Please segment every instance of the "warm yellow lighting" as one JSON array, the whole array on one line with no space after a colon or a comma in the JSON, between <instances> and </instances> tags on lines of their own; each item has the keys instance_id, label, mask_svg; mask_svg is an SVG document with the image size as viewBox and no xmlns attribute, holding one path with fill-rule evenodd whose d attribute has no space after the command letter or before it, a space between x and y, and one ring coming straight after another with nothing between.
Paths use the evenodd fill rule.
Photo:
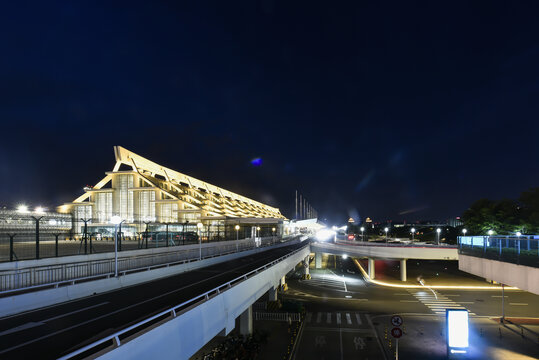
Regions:
<instances>
[{"instance_id":1,"label":"warm yellow lighting","mask_svg":"<svg viewBox=\"0 0 539 360\"><path fill-rule=\"evenodd\" d=\"M197 225L198 230L199 229L202 229L203 228L203 224L199 222Z\"/></svg>"},{"instance_id":2,"label":"warm yellow lighting","mask_svg":"<svg viewBox=\"0 0 539 360\"><path fill-rule=\"evenodd\" d=\"M259 231L260 231L260 227L255 228Z\"/></svg>"},{"instance_id":3,"label":"warm yellow lighting","mask_svg":"<svg viewBox=\"0 0 539 360\"><path fill-rule=\"evenodd\" d=\"M272 231L275 232L276 230L275 226L274 228L273 226Z\"/></svg>"},{"instance_id":4,"label":"warm yellow lighting","mask_svg":"<svg viewBox=\"0 0 539 360\"><path fill-rule=\"evenodd\" d=\"M401 288L415 289L420 288L425 288L425 285L415 285L393 284L373 279L371 279L358 261L354 258L354 262L361 272L367 281L375 284L388 287ZM499 290L502 288L499 286L474 286L452 285L429 285L428 288L435 289L452 289L475 290ZM520 290L520 289L513 287L505 287L505 290Z\"/></svg>"}]
</instances>

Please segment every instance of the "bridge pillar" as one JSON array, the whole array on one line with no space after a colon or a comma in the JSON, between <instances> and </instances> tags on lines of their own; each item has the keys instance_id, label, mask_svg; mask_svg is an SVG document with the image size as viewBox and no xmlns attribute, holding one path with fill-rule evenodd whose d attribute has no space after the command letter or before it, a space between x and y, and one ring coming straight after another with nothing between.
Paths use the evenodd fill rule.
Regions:
<instances>
[{"instance_id":1,"label":"bridge pillar","mask_svg":"<svg viewBox=\"0 0 539 360\"><path fill-rule=\"evenodd\" d=\"M277 301L277 289L274 285L269 291L269 297L268 301Z\"/></svg>"},{"instance_id":2,"label":"bridge pillar","mask_svg":"<svg viewBox=\"0 0 539 360\"><path fill-rule=\"evenodd\" d=\"M280 287L282 291L286 291L287 290L286 277L287 276L283 276L280 281Z\"/></svg>"},{"instance_id":3,"label":"bridge pillar","mask_svg":"<svg viewBox=\"0 0 539 360\"><path fill-rule=\"evenodd\" d=\"M310 256L308 256L304 259L303 263L304 271L304 275L309 275L309 270Z\"/></svg>"},{"instance_id":4,"label":"bridge pillar","mask_svg":"<svg viewBox=\"0 0 539 360\"><path fill-rule=\"evenodd\" d=\"M368 258L368 274L371 279L374 279L375 277L375 260L372 258Z\"/></svg>"},{"instance_id":5,"label":"bridge pillar","mask_svg":"<svg viewBox=\"0 0 539 360\"><path fill-rule=\"evenodd\" d=\"M401 281L407 281L407 274L406 263L406 259L401 259L400 262L400 273Z\"/></svg>"},{"instance_id":6,"label":"bridge pillar","mask_svg":"<svg viewBox=\"0 0 539 360\"><path fill-rule=\"evenodd\" d=\"M253 321L252 310L252 306L249 306L240 316L240 334L243 335L251 335L253 331Z\"/></svg>"},{"instance_id":7,"label":"bridge pillar","mask_svg":"<svg viewBox=\"0 0 539 360\"><path fill-rule=\"evenodd\" d=\"M315 268L317 269L321 269L322 267L322 253L315 253Z\"/></svg>"}]
</instances>

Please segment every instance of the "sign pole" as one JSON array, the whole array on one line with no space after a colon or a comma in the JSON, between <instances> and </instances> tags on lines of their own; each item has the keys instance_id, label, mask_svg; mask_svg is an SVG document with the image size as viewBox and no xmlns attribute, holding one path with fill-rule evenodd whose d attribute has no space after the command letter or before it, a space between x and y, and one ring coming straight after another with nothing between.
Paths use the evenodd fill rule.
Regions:
<instances>
[{"instance_id":1,"label":"sign pole","mask_svg":"<svg viewBox=\"0 0 539 360\"><path fill-rule=\"evenodd\" d=\"M398 348L399 338L396 338L396 351L395 360L398 360L399 356L398 358Z\"/></svg>"}]
</instances>

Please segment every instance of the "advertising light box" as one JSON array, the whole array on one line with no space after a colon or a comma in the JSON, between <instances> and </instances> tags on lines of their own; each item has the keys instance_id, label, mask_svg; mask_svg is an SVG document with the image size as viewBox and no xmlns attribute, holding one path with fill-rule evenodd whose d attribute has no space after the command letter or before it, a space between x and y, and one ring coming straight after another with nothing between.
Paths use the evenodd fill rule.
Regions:
<instances>
[{"instance_id":1,"label":"advertising light box","mask_svg":"<svg viewBox=\"0 0 539 360\"><path fill-rule=\"evenodd\" d=\"M447 335L447 344L448 352L452 354L459 353L465 353L469 345L468 311L465 309L446 309Z\"/></svg>"}]
</instances>

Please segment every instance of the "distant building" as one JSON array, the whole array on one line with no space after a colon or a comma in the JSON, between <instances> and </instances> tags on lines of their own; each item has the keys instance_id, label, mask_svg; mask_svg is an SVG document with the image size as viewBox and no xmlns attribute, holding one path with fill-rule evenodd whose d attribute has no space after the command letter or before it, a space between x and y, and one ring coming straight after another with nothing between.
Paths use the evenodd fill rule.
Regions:
<instances>
[{"instance_id":1,"label":"distant building","mask_svg":"<svg viewBox=\"0 0 539 360\"><path fill-rule=\"evenodd\" d=\"M131 236L144 231L147 223L167 225L167 230L169 225L179 227L184 231L186 226L195 232L199 223L206 228L212 227L217 229L218 234L235 234L235 224L242 226L242 235L247 230L259 236L267 236L273 233L280 234L285 217L275 208L178 172L155 163L119 146L114 146L116 163L112 171L106 172L105 177L94 186L84 188L84 193L72 202L58 207L60 213L72 214L75 221L75 233L82 233L83 223L80 219L91 219L88 225L92 233L109 234L114 233L114 227L111 223L112 216L118 216L123 220L122 229L125 235Z\"/></svg>"},{"instance_id":2,"label":"distant building","mask_svg":"<svg viewBox=\"0 0 539 360\"><path fill-rule=\"evenodd\" d=\"M451 218L447 220L447 225L452 227L456 227L463 226L464 224L460 217L454 217L456 218Z\"/></svg>"}]
</instances>

